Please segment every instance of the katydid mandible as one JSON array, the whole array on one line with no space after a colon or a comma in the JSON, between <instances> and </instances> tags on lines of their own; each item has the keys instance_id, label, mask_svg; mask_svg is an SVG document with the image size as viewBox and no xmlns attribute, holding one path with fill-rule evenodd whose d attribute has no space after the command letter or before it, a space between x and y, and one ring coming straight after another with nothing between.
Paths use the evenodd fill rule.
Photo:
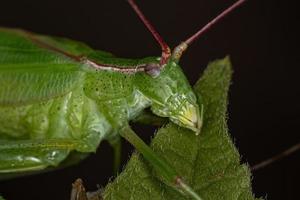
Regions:
<instances>
[{"instance_id":1,"label":"katydid mandible","mask_svg":"<svg viewBox=\"0 0 300 200\"><path fill-rule=\"evenodd\" d=\"M177 190L196 199L201 199L176 172L171 165L154 153L134 132L130 127L128 122L140 116L145 108L150 108L153 114L162 117L166 117L179 126L190 129L198 135L203 124L203 116L205 109L201 104L201 100L197 99L189 83L178 64L181 56L187 47L215 24L246 1L240 0L227 9L192 36L179 45L171 52L170 48L142 13L133 0L127 0L162 48L161 57L149 57L142 59L126 59L116 57L109 53L92 49L85 44L67 39L40 35L17 29L0 28L0 176L7 173L14 174L58 166L63 161L67 159L71 152L86 153L95 152L102 140L108 140L113 146L118 157L118 149L121 136L131 143L155 169L161 177L162 181Z\"/></svg>"}]
</instances>

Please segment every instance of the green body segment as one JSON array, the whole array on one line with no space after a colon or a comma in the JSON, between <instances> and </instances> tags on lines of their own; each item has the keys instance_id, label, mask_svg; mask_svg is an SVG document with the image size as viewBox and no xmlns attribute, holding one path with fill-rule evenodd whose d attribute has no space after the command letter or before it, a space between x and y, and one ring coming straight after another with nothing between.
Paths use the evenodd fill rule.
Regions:
<instances>
[{"instance_id":1,"label":"green body segment","mask_svg":"<svg viewBox=\"0 0 300 200\"><path fill-rule=\"evenodd\" d=\"M56 166L68 157L70 151L87 152L94 152L103 139L112 141L119 137L119 131L122 127L127 126L129 121L136 118L145 108L150 107L154 114L164 117L168 117L176 123L182 126L193 129L201 126L197 118L199 114L195 96L189 84L177 63L170 61L160 72L159 76L153 77L143 71L127 72L117 69L137 69L141 66L160 62L157 58L131 59L116 58L112 54L100 51L96 51L81 43L65 39L42 36L18 30L8 29L0 29L0 173L23 171L41 169L50 166ZM98 68L86 61L92 61L96 63L101 63L102 68ZM117 66L116 70L112 70L110 66Z\"/></svg>"}]
</instances>

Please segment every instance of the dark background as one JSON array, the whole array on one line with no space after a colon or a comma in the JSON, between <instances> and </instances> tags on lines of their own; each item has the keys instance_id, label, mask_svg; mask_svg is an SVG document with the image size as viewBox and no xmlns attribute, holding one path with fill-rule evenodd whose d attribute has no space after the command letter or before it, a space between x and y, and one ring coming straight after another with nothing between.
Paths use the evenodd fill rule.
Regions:
<instances>
[{"instance_id":1,"label":"dark background","mask_svg":"<svg viewBox=\"0 0 300 200\"><path fill-rule=\"evenodd\" d=\"M234 77L230 92L229 107L229 128L236 145L241 153L243 162L247 162L251 165L270 157L299 142L300 102L299 74L300 70L299 47L299 16L296 4L291 1L257 0L251 0L234 12L198 41L192 45L182 58L181 65L193 85L209 61L230 55L234 66ZM95 48L111 52L121 57L128 57L132 58L153 55L161 55L159 47L131 9L124 0L62 1L31 1L11 1L1 1L0 10L0 26L17 27L40 33L66 37L84 42ZM0 182L0 193L9 200L20 199L69 199L71 184L77 177L83 178L89 190L96 189L96 184L105 185L112 175L112 150L106 142L103 142L96 155L91 156L80 164L63 170L8 181ZM233 3L233 0L203 0L177 1L171 0L153 1L138 1L139 5L171 47L173 47L189 36L225 8ZM257 197L263 196L269 199L299 199L300 175L299 151L265 168L253 173L253 190ZM123 163L127 161L133 150L130 145L124 142ZM138 130L144 139L149 141L154 129L147 126L148 131Z\"/></svg>"}]
</instances>

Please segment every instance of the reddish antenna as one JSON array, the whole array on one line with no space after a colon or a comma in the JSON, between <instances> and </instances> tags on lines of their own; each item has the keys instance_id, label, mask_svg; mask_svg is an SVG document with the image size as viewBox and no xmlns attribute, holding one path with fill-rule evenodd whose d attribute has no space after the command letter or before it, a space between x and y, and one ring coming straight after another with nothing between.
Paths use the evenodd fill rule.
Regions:
<instances>
[{"instance_id":1,"label":"reddish antenna","mask_svg":"<svg viewBox=\"0 0 300 200\"><path fill-rule=\"evenodd\" d=\"M174 48L172 55L173 58L178 61L180 58L182 54L187 48L187 47L201 36L209 30L217 23L223 19L233 11L247 1L245 0L239 0L225 10L212 20L208 23L202 28L197 32L183 42L181 44Z\"/></svg>"},{"instance_id":2,"label":"reddish antenna","mask_svg":"<svg viewBox=\"0 0 300 200\"><path fill-rule=\"evenodd\" d=\"M245 0L239 0L228 8L208 23L202 28L197 32L180 44L176 47L174 49L172 54L169 47L160 35L155 29L149 21L144 15L138 7L134 0L128 0L129 3L139 17L160 45L162 50L162 53L160 62L160 66L162 66L167 63L168 59L171 57L177 61L179 61L180 58L182 54L187 48L188 46L213 27L213 26L224 18L241 5L247 1Z\"/></svg>"},{"instance_id":3,"label":"reddish antenna","mask_svg":"<svg viewBox=\"0 0 300 200\"><path fill-rule=\"evenodd\" d=\"M171 51L169 47L160 35L155 29L149 21L144 15L137 5L134 0L128 0L128 2L145 25L152 34L153 36L160 45L162 50L162 53L160 62L161 66L167 63L167 61L171 55Z\"/></svg>"}]
</instances>

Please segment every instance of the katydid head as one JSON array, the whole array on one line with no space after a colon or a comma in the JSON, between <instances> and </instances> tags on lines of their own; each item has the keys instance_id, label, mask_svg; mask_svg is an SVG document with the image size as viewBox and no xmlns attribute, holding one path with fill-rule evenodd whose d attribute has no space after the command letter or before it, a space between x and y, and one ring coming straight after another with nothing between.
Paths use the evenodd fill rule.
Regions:
<instances>
[{"instance_id":1,"label":"katydid head","mask_svg":"<svg viewBox=\"0 0 300 200\"><path fill-rule=\"evenodd\" d=\"M239 0L208 23L201 29L176 47L174 49L172 54L170 48L144 15L133 0L127 0L147 28L152 34L161 47L162 51L159 65L149 71L149 74L155 78L154 84L151 84L155 89L154 93L157 99L153 98L152 110L156 114L161 116L168 117L175 123L179 125L190 129L194 131L198 134L201 128L203 119L203 111L202 104L198 98L198 104L192 89L181 70L178 63L183 53L188 47L192 43L196 40L221 20L238 7L245 3L247 0ZM201 108L199 110L199 104ZM162 97L165 101L161 99Z\"/></svg>"},{"instance_id":2,"label":"katydid head","mask_svg":"<svg viewBox=\"0 0 300 200\"><path fill-rule=\"evenodd\" d=\"M200 133L202 125L203 117L203 111L201 107L200 110L198 105L202 105L201 104L194 93L192 88L186 77L177 62L170 59L166 65L160 69L159 75L155 76L145 74L136 77L142 82L144 82L139 89L151 102L151 109L153 113L159 116L167 117L173 122L183 127L193 130L196 134Z\"/></svg>"},{"instance_id":3,"label":"katydid head","mask_svg":"<svg viewBox=\"0 0 300 200\"><path fill-rule=\"evenodd\" d=\"M203 110L200 111L197 100L196 96L193 91L188 81L182 71L179 65L175 62L169 62L162 72L159 78L162 79L160 89L157 90L158 95L164 96L165 100L163 103L154 101L151 108L154 113L160 116L167 117L173 122L178 125L189 129L193 131L198 135L200 133L203 122Z\"/></svg>"}]
</instances>

